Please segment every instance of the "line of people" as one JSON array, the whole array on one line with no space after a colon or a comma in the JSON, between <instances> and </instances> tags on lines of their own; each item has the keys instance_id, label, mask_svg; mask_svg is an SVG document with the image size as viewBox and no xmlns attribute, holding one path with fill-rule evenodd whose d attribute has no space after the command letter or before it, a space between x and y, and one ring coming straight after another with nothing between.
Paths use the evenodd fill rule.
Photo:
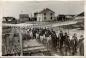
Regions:
<instances>
[{"instance_id":1,"label":"line of people","mask_svg":"<svg viewBox=\"0 0 86 58\"><path fill-rule=\"evenodd\" d=\"M24 37L25 40L26 38L29 39L36 39L40 42L44 44L46 46L47 46L48 51L49 50L56 51L60 51L60 54L63 55L67 56L68 55L75 55L80 54L78 55L84 56L84 41L83 43L84 39L83 35L81 35L79 40L78 40L76 32L72 37L72 39L70 39L70 34L69 36L67 32L63 33L63 31L60 31L58 35L56 33L53 29L45 28L31 28L33 29L29 28L27 31L27 35L26 33L27 36L24 35L25 39Z\"/></svg>"}]
</instances>

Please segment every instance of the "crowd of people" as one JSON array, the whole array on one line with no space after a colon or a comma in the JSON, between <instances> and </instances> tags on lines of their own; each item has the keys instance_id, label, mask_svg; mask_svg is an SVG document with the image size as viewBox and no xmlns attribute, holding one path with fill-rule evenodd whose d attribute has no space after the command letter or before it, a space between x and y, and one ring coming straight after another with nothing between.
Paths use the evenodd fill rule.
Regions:
<instances>
[{"instance_id":1,"label":"crowd of people","mask_svg":"<svg viewBox=\"0 0 86 58\"><path fill-rule=\"evenodd\" d=\"M84 36L82 35L79 37L78 38L76 33L73 34L73 35L71 39L70 40L70 36L67 32L63 32L62 29L58 34L57 36L57 33L51 28L31 28L33 29L29 28L27 30L27 34L23 34L24 36L23 35L23 40L33 39L37 39L40 43L42 43L46 46L48 50L57 52L58 50L60 54L65 56L72 55L70 56L79 54L80 56L84 56ZM26 35L28 36L25 36Z\"/></svg>"}]
</instances>

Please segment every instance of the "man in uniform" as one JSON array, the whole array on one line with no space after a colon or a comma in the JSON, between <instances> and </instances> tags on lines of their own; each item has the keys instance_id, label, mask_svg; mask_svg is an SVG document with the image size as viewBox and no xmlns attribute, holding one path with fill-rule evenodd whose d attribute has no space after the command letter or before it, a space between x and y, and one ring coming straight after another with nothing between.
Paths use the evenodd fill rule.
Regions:
<instances>
[{"instance_id":1,"label":"man in uniform","mask_svg":"<svg viewBox=\"0 0 86 58\"><path fill-rule=\"evenodd\" d=\"M63 54L62 50L63 46L64 37L63 36L63 32L61 30L58 36L59 36L60 44L59 42L60 50L61 54Z\"/></svg>"},{"instance_id":2,"label":"man in uniform","mask_svg":"<svg viewBox=\"0 0 86 58\"><path fill-rule=\"evenodd\" d=\"M57 49L57 37L56 32L52 29L51 28L51 32L52 44L53 50L56 51Z\"/></svg>"},{"instance_id":3,"label":"man in uniform","mask_svg":"<svg viewBox=\"0 0 86 58\"><path fill-rule=\"evenodd\" d=\"M68 54L69 49L70 51L70 45L69 47L70 41L69 37L67 33L65 33L64 38L64 42L65 48L64 46L65 50L65 56L69 55Z\"/></svg>"},{"instance_id":4,"label":"man in uniform","mask_svg":"<svg viewBox=\"0 0 86 58\"><path fill-rule=\"evenodd\" d=\"M72 55L75 55L77 52L77 46L78 42L77 35L75 32L72 38L72 43L73 43L72 47L73 51L72 50Z\"/></svg>"},{"instance_id":5,"label":"man in uniform","mask_svg":"<svg viewBox=\"0 0 86 58\"><path fill-rule=\"evenodd\" d=\"M81 35L79 41L79 50L80 56L84 56L84 39L83 35Z\"/></svg>"}]
</instances>

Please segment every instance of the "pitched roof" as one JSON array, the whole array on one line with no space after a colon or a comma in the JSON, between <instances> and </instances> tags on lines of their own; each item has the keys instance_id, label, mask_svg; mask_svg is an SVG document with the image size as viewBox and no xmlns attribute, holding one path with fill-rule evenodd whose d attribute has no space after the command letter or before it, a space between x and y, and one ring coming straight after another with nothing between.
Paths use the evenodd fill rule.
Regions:
<instances>
[{"instance_id":1,"label":"pitched roof","mask_svg":"<svg viewBox=\"0 0 86 58\"><path fill-rule=\"evenodd\" d=\"M55 13L55 12L48 8L44 9L38 13L42 13L50 11L53 13Z\"/></svg>"},{"instance_id":2,"label":"pitched roof","mask_svg":"<svg viewBox=\"0 0 86 58\"><path fill-rule=\"evenodd\" d=\"M10 20L8 19L12 20L10 19L16 19L13 17L3 17L3 19L5 19Z\"/></svg>"},{"instance_id":3,"label":"pitched roof","mask_svg":"<svg viewBox=\"0 0 86 58\"><path fill-rule=\"evenodd\" d=\"M76 16L84 16L84 12L81 13Z\"/></svg>"},{"instance_id":4,"label":"pitched roof","mask_svg":"<svg viewBox=\"0 0 86 58\"><path fill-rule=\"evenodd\" d=\"M69 13L68 15L62 14L58 15L61 16L76 16L74 15L70 15Z\"/></svg>"}]
</instances>

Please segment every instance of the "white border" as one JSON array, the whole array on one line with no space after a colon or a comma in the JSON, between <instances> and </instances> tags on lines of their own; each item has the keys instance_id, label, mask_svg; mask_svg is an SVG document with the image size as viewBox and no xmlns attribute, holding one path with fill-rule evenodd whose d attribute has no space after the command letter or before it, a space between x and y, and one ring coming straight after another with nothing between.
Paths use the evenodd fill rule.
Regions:
<instances>
[{"instance_id":1,"label":"white border","mask_svg":"<svg viewBox=\"0 0 86 58\"><path fill-rule=\"evenodd\" d=\"M86 58L86 42L85 44L86 40L85 38L84 43L85 49L84 53L85 51L84 56L2 56L1 52L2 50L1 51L2 43L2 39L1 41L2 37L2 24L0 19L0 38L1 36L0 41L0 56L3 58L41 58L48 57L46 58L50 57L54 58L52 57L56 58L60 58L58 57L63 58L73 58L71 57L78 58ZM86 1L85 0L0 0L0 3L2 2L1 1L5 2L3 1L84 1L85 3L84 7L86 11L86 6L85 8L86 4ZM84 35L86 35L86 32L84 30ZM85 21L86 23L86 15L85 17ZM85 27L84 25L85 29L86 29L86 27L85 28L86 25L85 23ZM83 37L86 38L86 36ZM85 14L86 14L86 13L85 12ZM1 5L1 4L0 4L0 5Z\"/></svg>"}]
</instances>

